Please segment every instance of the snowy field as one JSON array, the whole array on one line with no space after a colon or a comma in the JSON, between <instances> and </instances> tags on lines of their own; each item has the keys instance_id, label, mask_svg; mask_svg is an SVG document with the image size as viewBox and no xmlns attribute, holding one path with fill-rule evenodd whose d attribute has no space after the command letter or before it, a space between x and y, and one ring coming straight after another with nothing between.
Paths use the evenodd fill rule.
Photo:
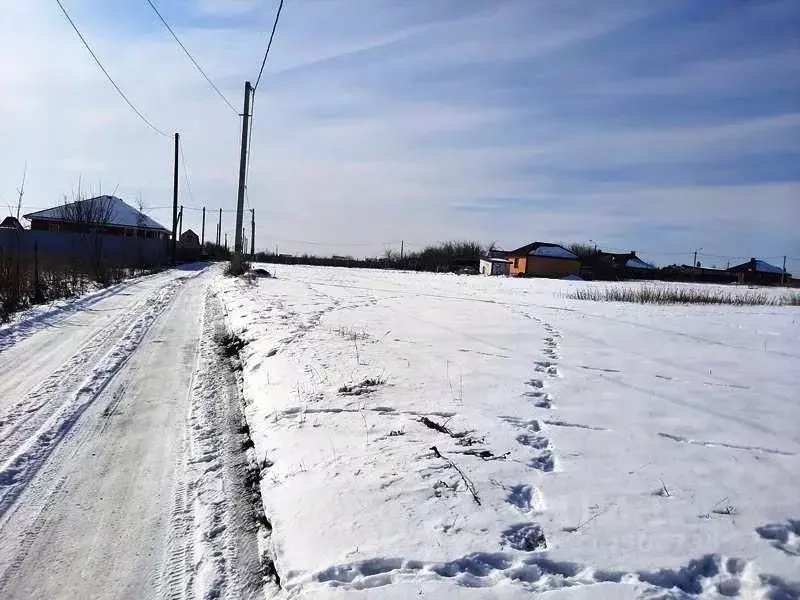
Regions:
<instances>
[{"instance_id":1,"label":"snowy field","mask_svg":"<svg viewBox=\"0 0 800 600\"><path fill-rule=\"evenodd\" d=\"M800 598L800 309L793 307L661 306L584 302L565 298L570 289L587 283L263 265L278 277L248 282L219 278L216 285L227 309L230 327L247 342L242 352L247 417L262 470L262 495L272 530L271 547L285 598L530 598L535 591L543 598Z\"/></svg>"}]
</instances>

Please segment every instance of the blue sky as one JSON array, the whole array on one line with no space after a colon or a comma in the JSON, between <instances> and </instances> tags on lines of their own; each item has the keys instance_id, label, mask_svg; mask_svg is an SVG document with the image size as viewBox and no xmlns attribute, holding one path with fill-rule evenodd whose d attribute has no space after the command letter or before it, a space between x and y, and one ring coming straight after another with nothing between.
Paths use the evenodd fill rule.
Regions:
<instances>
[{"instance_id":1,"label":"blue sky","mask_svg":"<svg viewBox=\"0 0 800 600\"><path fill-rule=\"evenodd\" d=\"M800 5L795 0L543 1L527 0L398 2L391 0L287 0L273 52L257 95L248 202L258 213L257 246L286 250L377 255L405 239L409 247L447 238L470 238L512 247L534 240L595 241L605 248L632 249L658 263L687 262L696 247L706 265L753 257L800 257ZM54 6L9 6L9 18L0 23L0 83L32 100L0 99L0 109L14 117L0 125L7 146L0 169L0 201L12 200L25 160L32 173L25 204L45 207L73 189L79 175L94 188L113 189L131 203L140 192L153 217L168 222L170 144L140 124L101 76ZM144 2L64 1L108 68L139 107L159 128L183 133L192 194L182 183L183 204L232 209L236 195L237 119L193 69ZM228 97L239 107L244 79L255 77L277 0L160 0L158 6ZM187 209L187 224L199 229L199 211ZM800 274L800 260L788 264ZM225 231L234 227L226 212Z\"/></svg>"}]
</instances>

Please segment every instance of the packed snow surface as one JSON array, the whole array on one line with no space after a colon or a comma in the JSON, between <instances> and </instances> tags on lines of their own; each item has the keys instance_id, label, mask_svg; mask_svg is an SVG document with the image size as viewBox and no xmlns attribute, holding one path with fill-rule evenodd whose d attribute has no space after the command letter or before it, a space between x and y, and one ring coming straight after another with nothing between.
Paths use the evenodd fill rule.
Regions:
<instances>
[{"instance_id":1,"label":"packed snow surface","mask_svg":"<svg viewBox=\"0 0 800 600\"><path fill-rule=\"evenodd\" d=\"M272 553L284 595L293 598L530 598L536 592L543 598L798 598L800 587L800 314L795 307L668 306L583 302L566 297L583 282L498 278L266 265L276 278L217 281L232 330L246 343L241 353L247 417L262 470L261 492L272 531Z\"/></svg>"}]
</instances>

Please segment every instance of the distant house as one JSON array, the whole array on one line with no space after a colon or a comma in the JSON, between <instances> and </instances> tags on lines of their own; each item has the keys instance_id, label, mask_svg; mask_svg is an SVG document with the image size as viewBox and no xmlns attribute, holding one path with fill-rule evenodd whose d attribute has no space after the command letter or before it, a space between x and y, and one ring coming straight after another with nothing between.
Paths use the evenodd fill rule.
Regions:
<instances>
[{"instance_id":1,"label":"distant house","mask_svg":"<svg viewBox=\"0 0 800 600\"><path fill-rule=\"evenodd\" d=\"M657 267L637 257L634 251L627 253L614 253L598 251L582 261L582 272L594 279L614 280L627 279L641 279L655 277L658 271Z\"/></svg>"},{"instance_id":2,"label":"distant house","mask_svg":"<svg viewBox=\"0 0 800 600\"><path fill-rule=\"evenodd\" d=\"M556 244L540 242L535 242L506 253L506 257L510 262L510 274L514 276L562 277L579 274L580 262L577 256L562 246Z\"/></svg>"},{"instance_id":3,"label":"distant house","mask_svg":"<svg viewBox=\"0 0 800 600\"><path fill-rule=\"evenodd\" d=\"M180 235L179 240L182 245L186 247L200 247L200 238L192 229L188 229Z\"/></svg>"},{"instance_id":4,"label":"distant house","mask_svg":"<svg viewBox=\"0 0 800 600\"><path fill-rule=\"evenodd\" d=\"M167 239L172 235L170 231L148 216L127 204L118 197L105 195L58 206L44 210L23 215L27 219L31 221L31 231L50 231L74 233L100 233L117 236Z\"/></svg>"},{"instance_id":5,"label":"distant house","mask_svg":"<svg viewBox=\"0 0 800 600\"><path fill-rule=\"evenodd\" d=\"M490 276L508 276L510 272L511 261L504 258L484 257L479 260L479 270L480 274Z\"/></svg>"},{"instance_id":6,"label":"distant house","mask_svg":"<svg viewBox=\"0 0 800 600\"><path fill-rule=\"evenodd\" d=\"M770 264L762 260L751 258L750 261L729 268L728 271L736 276L739 283L774 284L782 283L791 279L791 274L787 273L783 269Z\"/></svg>"},{"instance_id":7,"label":"distant house","mask_svg":"<svg viewBox=\"0 0 800 600\"><path fill-rule=\"evenodd\" d=\"M18 219L12 216L7 216L0 224L0 229L22 230L24 229Z\"/></svg>"}]
</instances>

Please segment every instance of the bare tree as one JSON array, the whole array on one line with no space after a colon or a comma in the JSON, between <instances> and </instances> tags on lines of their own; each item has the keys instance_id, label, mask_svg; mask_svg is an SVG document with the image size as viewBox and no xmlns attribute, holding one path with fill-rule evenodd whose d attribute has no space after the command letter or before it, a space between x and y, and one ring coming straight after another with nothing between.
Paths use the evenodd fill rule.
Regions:
<instances>
[{"instance_id":1,"label":"bare tree","mask_svg":"<svg viewBox=\"0 0 800 600\"><path fill-rule=\"evenodd\" d=\"M61 211L61 217L63 221L76 225L80 229L90 232L96 231L104 225L111 221L113 214L113 204L109 197L103 196L86 199L82 199L79 194L77 201L69 202L65 201Z\"/></svg>"},{"instance_id":2,"label":"bare tree","mask_svg":"<svg viewBox=\"0 0 800 600\"><path fill-rule=\"evenodd\" d=\"M27 173L27 161L26 161L23 172L23 175L21 185L17 190L18 192L18 200L16 210L16 218L18 222L19 220L24 192L25 185Z\"/></svg>"}]
</instances>

